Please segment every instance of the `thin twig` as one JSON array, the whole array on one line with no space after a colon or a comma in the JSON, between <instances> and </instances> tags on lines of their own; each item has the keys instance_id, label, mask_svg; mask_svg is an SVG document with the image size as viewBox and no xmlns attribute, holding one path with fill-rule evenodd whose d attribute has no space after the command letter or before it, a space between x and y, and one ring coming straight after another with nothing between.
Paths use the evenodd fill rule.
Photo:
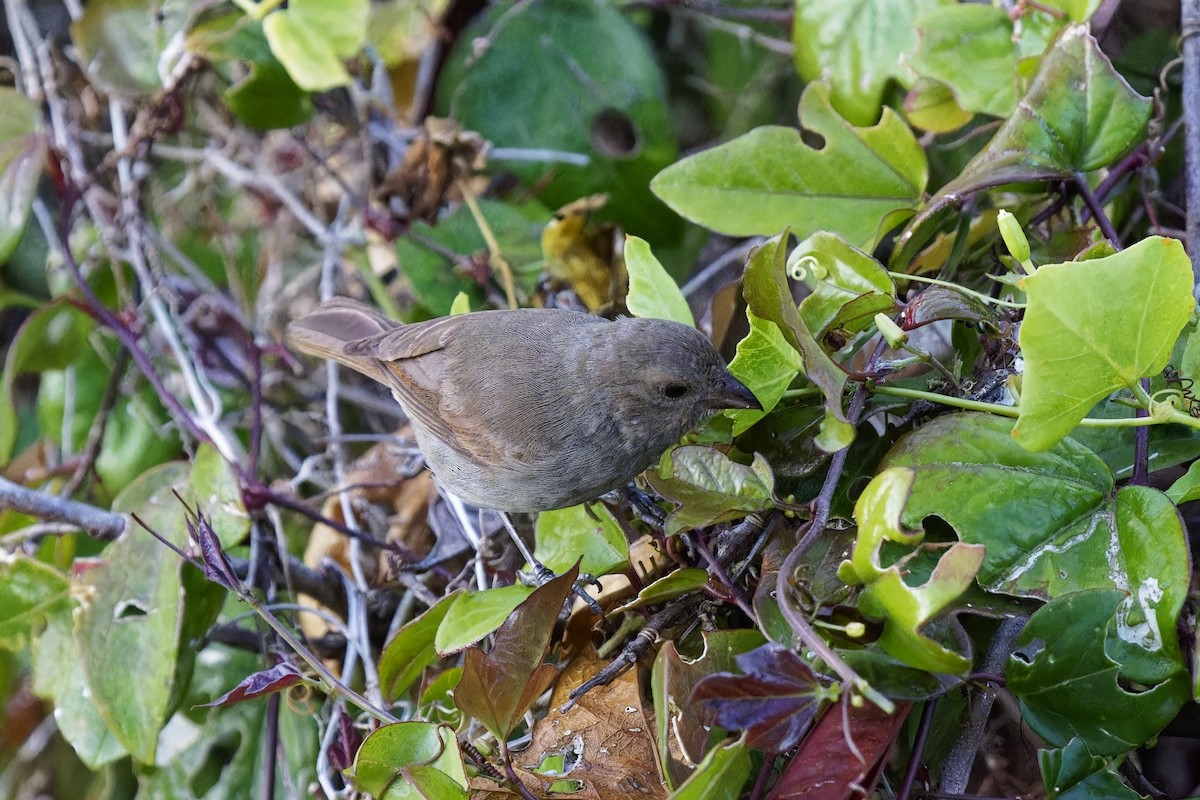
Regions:
<instances>
[{"instance_id":1,"label":"thin twig","mask_svg":"<svg viewBox=\"0 0 1200 800\"><path fill-rule=\"evenodd\" d=\"M516 309L518 305L515 293L515 285L511 266L502 253L500 246L469 185L465 180L459 179L458 184L459 188L477 226L485 241L489 254L489 261L500 276L501 282L509 308Z\"/></svg>"},{"instance_id":2,"label":"thin twig","mask_svg":"<svg viewBox=\"0 0 1200 800\"><path fill-rule=\"evenodd\" d=\"M909 800L912 794L912 789L924 756L925 749L932 726L933 718L937 706L938 698L932 698L926 701L919 722L916 737L912 747L907 768L895 796L897 800Z\"/></svg>"},{"instance_id":3,"label":"thin twig","mask_svg":"<svg viewBox=\"0 0 1200 800\"><path fill-rule=\"evenodd\" d=\"M73 524L97 539L114 540L124 532L127 523L125 516L72 500L33 490L0 477L0 508L11 508L25 514L46 520Z\"/></svg>"},{"instance_id":4,"label":"thin twig","mask_svg":"<svg viewBox=\"0 0 1200 800\"><path fill-rule=\"evenodd\" d=\"M1076 186L1085 203L1095 218L1102 232L1116 250L1123 250L1121 240L1112 223L1087 181L1086 176L1081 173L1076 173L1074 178Z\"/></svg>"},{"instance_id":5,"label":"thin twig","mask_svg":"<svg viewBox=\"0 0 1200 800\"><path fill-rule=\"evenodd\" d=\"M48 210L40 200L34 200L33 209L48 239L61 256L85 301L85 310L114 333L131 356L158 396L178 423L197 441L206 442L210 440L179 400L168 388L154 367L149 356L140 346L137 335L99 300L85 279L70 247L70 220L73 203L68 199L62 212L62 224L56 230Z\"/></svg>"},{"instance_id":6,"label":"thin twig","mask_svg":"<svg viewBox=\"0 0 1200 800\"><path fill-rule=\"evenodd\" d=\"M1200 293L1200 0L1182 0L1181 9L1183 100L1183 115L1186 121L1185 147L1186 155L1186 208L1187 252L1192 261L1194 278L1194 293Z\"/></svg>"},{"instance_id":7,"label":"thin twig","mask_svg":"<svg viewBox=\"0 0 1200 800\"><path fill-rule=\"evenodd\" d=\"M101 449L105 430L118 396L118 391L125 374L130 359L128 350L121 348L117 353L108 384L98 410L90 428L86 442L75 469L59 492L61 497L70 497L76 492L92 469Z\"/></svg>"},{"instance_id":8,"label":"thin twig","mask_svg":"<svg viewBox=\"0 0 1200 800\"><path fill-rule=\"evenodd\" d=\"M835 672L842 680L848 695L851 690L858 692L889 714L894 706L888 699L874 689L849 666L815 630L793 602L791 581L800 561L817 537L824 532L829 516L833 496L842 473L849 448L845 447L832 456L824 484L813 505L813 517L805 534L782 564L776 578L776 596L778 607L798 638ZM865 384L859 384L846 416L851 424L857 424L866 400L867 394Z\"/></svg>"}]
</instances>

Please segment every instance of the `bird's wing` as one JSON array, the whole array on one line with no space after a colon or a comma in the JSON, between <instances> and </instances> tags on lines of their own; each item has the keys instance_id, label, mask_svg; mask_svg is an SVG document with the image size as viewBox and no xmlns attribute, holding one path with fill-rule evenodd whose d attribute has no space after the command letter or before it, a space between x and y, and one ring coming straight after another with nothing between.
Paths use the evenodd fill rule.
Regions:
<instances>
[{"instance_id":1,"label":"bird's wing","mask_svg":"<svg viewBox=\"0 0 1200 800\"><path fill-rule=\"evenodd\" d=\"M403 325L345 344L343 350L350 357L370 359L381 365L382 381L391 388L398 401L418 424L448 447L462 451L457 435L444 418L439 408L445 381L443 370L446 359L444 349L467 318L460 316L435 319L427 322Z\"/></svg>"},{"instance_id":2,"label":"bird's wing","mask_svg":"<svg viewBox=\"0 0 1200 800\"><path fill-rule=\"evenodd\" d=\"M307 354L336 361L385 384L389 383L382 367L374 358L347 350L347 344L374 337L397 328L398 324L368 306L340 296L322 304L319 308L288 326L287 337L292 346Z\"/></svg>"}]
</instances>

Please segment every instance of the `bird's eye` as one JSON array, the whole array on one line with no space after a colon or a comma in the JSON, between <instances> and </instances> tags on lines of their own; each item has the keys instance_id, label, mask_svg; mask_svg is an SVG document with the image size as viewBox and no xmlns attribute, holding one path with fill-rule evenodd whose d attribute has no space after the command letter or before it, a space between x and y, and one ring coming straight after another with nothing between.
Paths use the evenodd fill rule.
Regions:
<instances>
[{"instance_id":1,"label":"bird's eye","mask_svg":"<svg viewBox=\"0 0 1200 800\"><path fill-rule=\"evenodd\" d=\"M687 385L674 383L665 386L663 390L664 396L669 399L678 399L688 393L689 389Z\"/></svg>"}]
</instances>

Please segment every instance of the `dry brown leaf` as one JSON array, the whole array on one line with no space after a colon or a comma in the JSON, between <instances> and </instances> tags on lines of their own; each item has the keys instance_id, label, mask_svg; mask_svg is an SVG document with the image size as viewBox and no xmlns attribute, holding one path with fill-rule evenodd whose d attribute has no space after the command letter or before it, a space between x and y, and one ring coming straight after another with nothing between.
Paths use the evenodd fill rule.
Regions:
<instances>
[{"instance_id":1,"label":"dry brown leaf","mask_svg":"<svg viewBox=\"0 0 1200 800\"><path fill-rule=\"evenodd\" d=\"M623 258L615 251L616 230L612 225L588 225L590 215L607 201L607 195L602 194L585 197L568 204L557 210L553 220L543 228L541 244L547 270L554 281L572 288L591 312L624 301L628 279Z\"/></svg>"},{"instance_id":2,"label":"dry brown leaf","mask_svg":"<svg viewBox=\"0 0 1200 800\"><path fill-rule=\"evenodd\" d=\"M459 179L466 179L483 167L486 143L480 135L470 131L464 131L452 120L428 117L421 132L409 146L403 163L383 179L375 191L375 196L385 207L392 208L391 199L399 200L407 210L407 220L420 219L430 223L435 223L448 194Z\"/></svg>"},{"instance_id":3,"label":"dry brown leaf","mask_svg":"<svg viewBox=\"0 0 1200 800\"><path fill-rule=\"evenodd\" d=\"M535 724L530 747L521 753L517 772L537 796L545 796L545 787L557 780L577 782L578 790L553 793L562 800L608 800L612 798L636 797L645 800L667 797L667 790L661 778L655 753L654 726L642 702L636 670L628 670L610 684L593 688L565 713L559 710L567 703L570 692L607 665L592 648L573 661L561 675L552 693L549 713ZM533 772L546 756L563 755L566 765L562 776L547 776Z\"/></svg>"},{"instance_id":4,"label":"dry brown leaf","mask_svg":"<svg viewBox=\"0 0 1200 800\"><path fill-rule=\"evenodd\" d=\"M428 508L437 493L432 476L413 455L412 448L402 446L395 438L377 443L348 467L346 478L353 506L368 503L391 510L386 539L415 554L424 555L433 547L434 537L428 523ZM350 570L350 539L332 527L319 523L313 526L304 555L304 564L316 568L327 558ZM362 568L370 583L388 575L387 553L373 548L363 548ZM310 637L319 637L328 632L328 625L315 614L303 614L299 616L301 630ZM336 494L330 496L323 505L322 514L331 519L344 523L341 502ZM323 608L308 595L298 595L298 603L306 607ZM397 439L411 439L411 431L401 430Z\"/></svg>"}]
</instances>

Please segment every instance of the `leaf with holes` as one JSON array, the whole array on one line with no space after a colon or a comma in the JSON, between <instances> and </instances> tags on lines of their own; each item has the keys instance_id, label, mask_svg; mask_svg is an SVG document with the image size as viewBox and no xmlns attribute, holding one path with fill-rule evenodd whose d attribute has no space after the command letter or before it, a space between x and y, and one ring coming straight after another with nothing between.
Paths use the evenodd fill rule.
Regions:
<instances>
[{"instance_id":1,"label":"leaf with holes","mask_svg":"<svg viewBox=\"0 0 1200 800\"><path fill-rule=\"evenodd\" d=\"M653 191L683 217L720 233L737 236L772 235L789 226L802 239L819 230L835 231L856 247L871 249L884 234L919 207L928 176L925 156L913 133L891 109L885 108L880 123L870 128L857 128L838 115L830 103L828 85L816 83L807 86L800 103L800 123L825 139L824 147L818 150L805 145L797 128L763 126L727 143L683 159L659 173L650 184Z\"/></svg>"},{"instance_id":2,"label":"leaf with holes","mask_svg":"<svg viewBox=\"0 0 1200 800\"><path fill-rule=\"evenodd\" d=\"M1023 718L1038 735L1060 748L1078 736L1097 755L1117 755L1144 744L1166 725L1190 697L1187 675L1176 652L1177 670L1159 681L1147 682L1129 670L1121 648L1113 649L1114 630L1118 625L1124 592L1111 589L1097 589L1059 597L1037 611L1023 630L1007 666L1008 687L1021 702Z\"/></svg>"},{"instance_id":3,"label":"leaf with holes","mask_svg":"<svg viewBox=\"0 0 1200 800\"><path fill-rule=\"evenodd\" d=\"M914 548L923 540L923 531L906 531L901 524L901 517L915 478L913 470L893 467L881 472L864 490L855 507L858 535L852 556L841 565L837 574L848 584L865 584L858 605L863 614L884 619L884 629L877 643L889 654L906 663L928 671L953 674L965 671L972 664L968 657L923 634L922 630L935 616L972 585L984 557L983 546L955 543L943 553L928 580L920 586L910 586L904 581L903 560L886 568L880 564L880 550L886 540Z\"/></svg>"}]
</instances>

